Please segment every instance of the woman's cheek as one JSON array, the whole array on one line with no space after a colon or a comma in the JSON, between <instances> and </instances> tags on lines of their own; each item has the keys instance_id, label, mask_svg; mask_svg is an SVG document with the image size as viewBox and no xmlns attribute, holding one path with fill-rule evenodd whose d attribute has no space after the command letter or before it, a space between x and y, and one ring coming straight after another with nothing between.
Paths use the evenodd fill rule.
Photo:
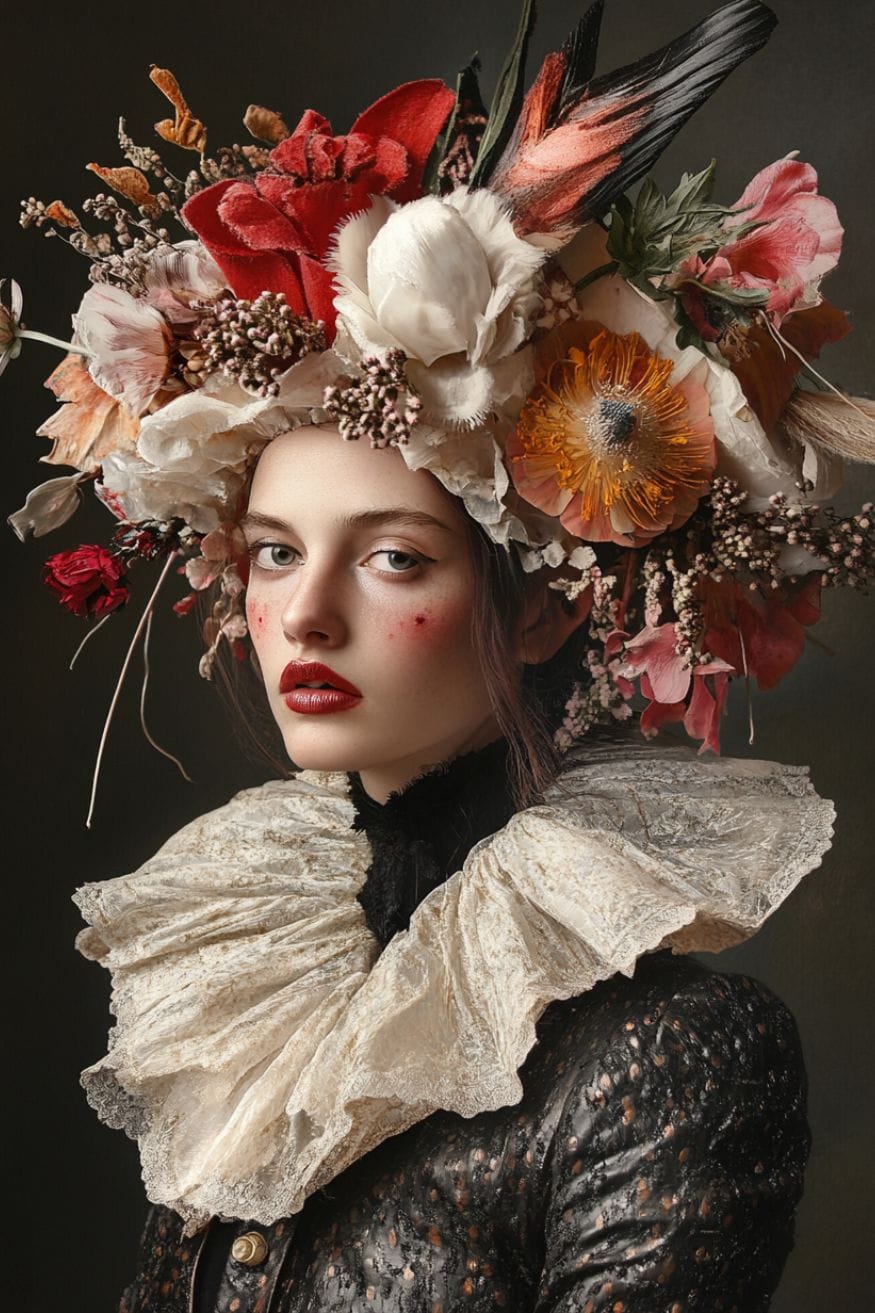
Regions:
<instances>
[{"instance_id":1,"label":"woman's cheek","mask_svg":"<svg viewBox=\"0 0 875 1313\"><path fill-rule=\"evenodd\" d=\"M396 643L400 641L415 651L442 649L454 645L456 639L468 633L470 625L470 611L467 605L447 601L440 603L431 603L401 610L387 622L386 636Z\"/></svg>"},{"instance_id":2,"label":"woman's cheek","mask_svg":"<svg viewBox=\"0 0 875 1313\"><path fill-rule=\"evenodd\" d=\"M267 603L259 598L251 590L247 593L246 602L246 615L248 627L253 640L257 642L265 636L268 631L269 623L269 607Z\"/></svg>"}]
</instances>

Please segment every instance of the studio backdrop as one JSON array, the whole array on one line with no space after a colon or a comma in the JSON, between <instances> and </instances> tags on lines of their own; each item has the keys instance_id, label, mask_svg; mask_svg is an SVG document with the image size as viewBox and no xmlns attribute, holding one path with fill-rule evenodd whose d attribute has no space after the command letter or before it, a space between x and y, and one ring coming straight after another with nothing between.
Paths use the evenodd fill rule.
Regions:
<instances>
[{"instance_id":1,"label":"studio backdrop","mask_svg":"<svg viewBox=\"0 0 875 1313\"><path fill-rule=\"evenodd\" d=\"M66 669L83 629L39 583L47 553L105 537L107 512L89 497L86 509L50 539L20 543L7 530L4 551L5 858L3 923L9 1053L6 1064L6 1301L37 1313L112 1309L130 1276L146 1207L133 1144L97 1122L78 1084L78 1072L105 1051L108 977L72 949L81 922L69 896L79 884L131 871L184 822L268 775L247 758L212 686L197 677L198 626L173 614L169 604L185 591L180 579L157 610L147 697L151 731L185 762L192 784L149 747L138 726L143 667L136 662L116 713L91 830L84 823L101 724L138 615L129 606L90 641L72 673ZM220 0L132 5L92 0L85 6L14 5L4 17L3 68L4 137L0 273L22 284L26 325L64 338L86 283L86 262L61 242L15 226L21 197L78 204L96 189L86 164L121 165L115 129L121 114L135 139L146 143L168 107L148 77L150 64L172 69L214 141L248 140L239 118L251 102L277 109L290 124L312 106L344 132L361 109L401 81L436 75L450 83L476 50L490 91L516 21L517 0L387 0L366 5L345 0ZM825 597L825 614L800 665L767 697L751 691L752 745L745 687L736 681L723 736L724 753L809 764L818 792L836 801L838 819L833 849L756 938L721 958L724 968L752 973L781 995L798 1019L809 1072L813 1147L794 1249L773 1307L777 1313L849 1312L869 1306L873 1087L871 858L875 809L872 770L873 600L845 590ZM663 188L718 158L717 197L729 204L758 170L794 149L818 170L821 192L835 202L846 231L842 263L823 290L856 323L853 335L821 357L821 370L847 392L871 395L875 383L872 160L875 9L861 0L828 7L820 0L771 0L780 22L768 45L729 78L660 158L654 177ZM30 341L2 379L5 514L46 474L34 463L49 447L34 431L54 409L54 398L40 386L59 360L57 352ZM607 0L599 68L612 69L656 48L716 7L708 0ZM542 0L530 67L558 45L583 12L584 0ZM875 496L874 470L856 466L836 501L848 510Z\"/></svg>"}]
</instances>

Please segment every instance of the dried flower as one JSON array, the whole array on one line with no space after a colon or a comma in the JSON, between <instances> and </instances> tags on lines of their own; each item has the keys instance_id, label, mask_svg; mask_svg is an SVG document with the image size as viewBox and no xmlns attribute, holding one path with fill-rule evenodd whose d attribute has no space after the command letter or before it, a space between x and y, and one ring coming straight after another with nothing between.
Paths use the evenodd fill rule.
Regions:
<instances>
[{"instance_id":1,"label":"dried flower","mask_svg":"<svg viewBox=\"0 0 875 1313\"><path fill-rule=\"evenodd\" d=\"M85 293L74 319L76 331L89 356L89 370L98 386L125 406L132 415L139 416L145 412L169 373L171 333L162 315L141 298L137 299L121 288L106 284L98 284Z\"/></svg>"},{"instance_id":2,"label":"dried flower","mask_svg":"<svg viewBox=\"0 0 875 1313\"><path fill-rule=\"evenodd\" d=\"M124 118L120 117L118 125L118 136L119 144L123 153L132 166L145 172L151 172L162 179L166 176L166 172L158 152L151 147L143 147L136 144L127 132Z\"/></svg>"},{"instance_id":3,"label":"dried flower","mask_svg":"<svg viewBox=\"0 0 875 1313\"><path fill-rule=\"evenodd\" d=\"M162 138L185 149L194 150L203 155L206 145L207 135L205 125L193 116L183 96L177 80L170 71L153 66L150 70L150 78L175 108L175 120L164 120L155 124L155 130Z\"/></svg>"},{"instance_id":4,"label":"dried flower","mask_svg":"<svg viewBox=\"0 0 875 1313\"><path fill-rule=\"evenodd\" d=\"M46 218L54 221L65 227L73 229L80 227L80 222L75 213L58 199L45 208L45 214Z\"/></svg>"},{"instance_id":5,"label":"dried flower","mask_svg":"<svg viewBox=\"0 0 875 1313\"><path fill-rule=\"evenodd\" d=\"M27 496L25 503L20 509L8 517L7 522L22 542L30 536L41 537L67 522L79 507L81 500L80 486L84 475L77 473L48 480L32 490Z\"/></svg>"},{"instance_id":6,"label":"dried flower","mask_svg":"<svg viewBox=\"0 0 875 1313\"><path fill-rule=\"evenodd\" d=\"M14 280L2 279L0 283L0 375L5 370L9 362L17 357L21 351L20 328L20 319L23 306L23 296L19 284ZM2 293L8 280L10 286L9 307L3 303Z\"/></svg>"},{"instance_id":7,"label":"dried flower","mask_svg":"<svg viewBox=\"0 0 875 1313\"><path fill-rule=\"evenodd\" d=\"M92 472L113 452L134 449L139 428L139 420L121 404L101 389L94 381L80 356L70 354L56 368L46 381L46 385L63 405L37 429L37 435L53 439L54 445L50 453L41 459L48 463L73 467L81 472Z\"/></svg>"},{"instance_id":8,"label":"dried flower","mask_svg":"<svg viewBox=\"0 0 875 1313\"><path fill-rule=\"evenodd\" d=\"M252 301L225 296L210 307L202 306L206 313L194 330L194 344L183 346L182 352L188 361L183 375L192 386L198 386L208 374L220 370L246 390L262 397L275 396L279 393L279 378L295 363L310 352L326 350L324 324L300 317L293 312L282 293L263 292Z\"/></svg>"},{"instance_id":9,"label":"dried flower","mask_svg":"<svg viewBox=\"0 0 875 1313\"><path fill-rule=\"evenodd\" d=\"M46 561L42 580L57 596L60 603L77 616L102 616L123 606L131 595L124 574L124 566L119 557L98 545L83 545L75 549L55 554Z\"/></svg>"},{"instance_id":10,"label":"dried flower","mask_svg":"<svg viewBox=\"0 0 875 1313\"><path fill-rule=\"evenodd\" d=\"M156 206L157 198L151 194L148 180L140 170L130 165L116 168L103 167L93 162L86 166L88 170L96 174L104 182L120 194L137 206Z\"/></svg>"},{"instance_id":11,"label":"dried flower","mask_svg":"<svg viewBox=\"0 0 875 1313\"><path fill-rule=\"evenodd\" d=\"M249 105L242 121L246 128L255 139L276 145L290 136L290 131L279 113L257 105Z\"/></svg>"},{"instance_id":12,"label":"dried flower","mask_svg":"<svg viewBox=\"0 0 875 1313\"><path fill-rule=\"evenodd\" d=\"M324 405L327 416L337 423L340 436L346 440L369 439L373 448L383 448L406 444L409 440L411 428L418 422L421 403L408 381L404 372L405 354L398 350L387 352L385 363L376 357L368 357L361 362L363 375L350 381L346 386L331 386L325 389ZM403 410L398 406L404 396Z\"/></svg>"}]
</instances>

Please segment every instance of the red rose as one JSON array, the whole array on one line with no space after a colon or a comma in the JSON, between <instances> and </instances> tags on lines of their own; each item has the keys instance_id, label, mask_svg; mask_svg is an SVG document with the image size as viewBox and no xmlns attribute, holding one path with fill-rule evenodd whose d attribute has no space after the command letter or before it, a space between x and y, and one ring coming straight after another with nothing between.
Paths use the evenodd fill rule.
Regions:
<instances>
[{"instance_id":1,"label":"red rose","mask_svg":"<svg viewBox=\"0 0 875 1313\"><path fill-rule=\"evenodd\" d=\"M403 84L360 114L347 136L334 137L328 119L308 109L293 133L270 153L271 166L250 180L224 180L195 194L183 208L184 218L216 260L237 297L252 299L263 291L283 292L296 314L324 321L331 340L335 321L333 275L323 266L332 234L341 220L368 207L370 195L387 195L402 203L420 195L423 170L437 136L454 104L454 93L437 78Z\"/></svg>"},{"instance_id":2,"label":"red rose","mask_svg":"<svg viewBox=\"0 0 875 1313\"><path fill-rule=\"evenodd\" d=\"M119 557L97 545L83 545L73 550L55 554L46 561L42 580L57 596L60 603L77 616L102 616L124 605L130 594L124 575L124 566Z\"/></svg>"}]
</instances>

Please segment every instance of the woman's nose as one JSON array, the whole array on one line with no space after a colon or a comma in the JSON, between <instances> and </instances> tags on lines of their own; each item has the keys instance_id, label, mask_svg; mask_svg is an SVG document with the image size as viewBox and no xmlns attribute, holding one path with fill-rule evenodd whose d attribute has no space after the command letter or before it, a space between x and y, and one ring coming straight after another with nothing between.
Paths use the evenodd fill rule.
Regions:
<instances>
[{"instance_id":1,"label":"woman's nose","mask_svg":"<svg viewBox=\"0 0 875 1313\"><path fill-rule=\"evenodd\" d=\"M347 633L347 621L344 613L342 584L330 570L322 569L315 562L302 565L295 573L281 616L282 629L287 640L304 648L315 643L324 646L337 647L345 640Z\"/></svg>"}]
</instances>

